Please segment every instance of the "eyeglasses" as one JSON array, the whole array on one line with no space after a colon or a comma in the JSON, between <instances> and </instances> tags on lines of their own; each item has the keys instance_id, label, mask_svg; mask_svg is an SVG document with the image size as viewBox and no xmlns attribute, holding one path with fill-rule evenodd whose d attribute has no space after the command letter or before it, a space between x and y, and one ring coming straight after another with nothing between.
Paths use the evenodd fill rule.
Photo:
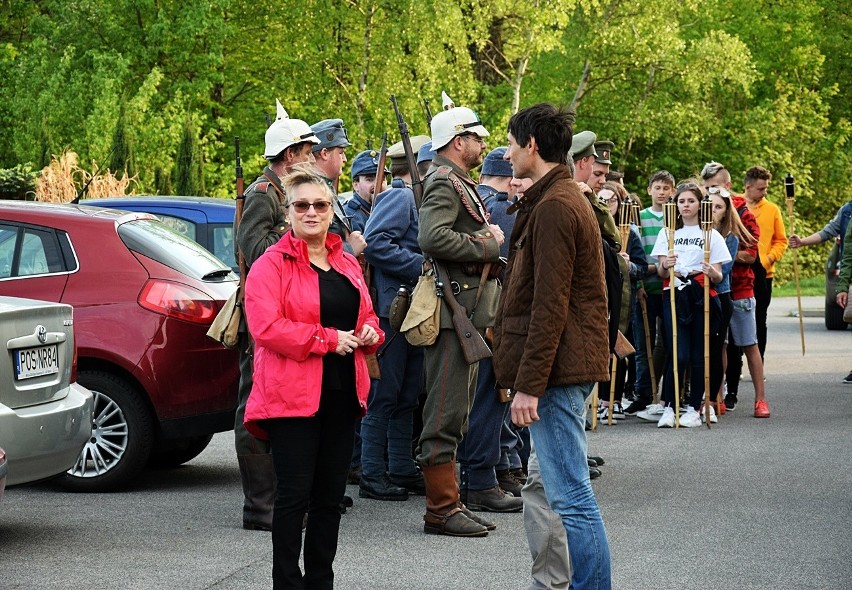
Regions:
<instances>
[{"instance_id":1,"label":"eyeglasses","mask_svg":"<svg viewBox=\"0 0 852 590\"><path fill-rule=\"evenodd\" d=\"M459 136L463 139L472 139L481 145L485 143L485 140L477 135L473 133L469 133L467 134L463 134Z\"/></svg>"},{"instance_id":2,"label":"eyeglasses","mask_svg":"<svg viewBox=\"0 0 852 590\"><path fill-rule=\"evenodd\" d=\"M313 207L314 211L320 214L325 213L331 205L331 203L327 201L317 201L312 203L304 201L296 201L289 204L294 207L297 212L302 213L307 212L309 208Z\"/></svg>"},{"instance_id":3,"label":"eyeglasses","mask_svg":"<svg viewBox=\"0 0 852 590\"><path fill-rule=\"evenodd\" d=\"M717 194L724 198L730 198L730 192L723 187L717 186L712 186L706 188L708 194L712 195Z\"/></svg>"}]
</instances>

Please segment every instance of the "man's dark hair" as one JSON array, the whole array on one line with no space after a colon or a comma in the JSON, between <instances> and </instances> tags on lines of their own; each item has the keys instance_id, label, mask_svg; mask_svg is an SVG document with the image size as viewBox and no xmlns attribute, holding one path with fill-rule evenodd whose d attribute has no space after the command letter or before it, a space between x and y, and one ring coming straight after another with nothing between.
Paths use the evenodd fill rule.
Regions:
<instances>
[{"instance_id":1,"label":"man's dark hair","mask_svg":"<svg viewBox=\"0 0 852 590\"><path fill-rule=\"evenodd\" d=\"M402 160L403 161L391 161L390 168L391 173L394 178L404 175L409 173L408 165L406 161Z\"/></svg>"},{"instance_id":2,"label":"man's dark hair","mask_svg":"<svg viewBox=\"0 0 852 590\"><path fill-rule=\"evenodd\" d=\"M674 176L669 172L665 170L661 170L654 173L650 178L648 184L649 189L654 183L659 182L668 183L674 188L676 184Z\"/></svg>"},{"instance_id":3,"label":"man's dark hair","mask_svg":"<svg viewBox=\"0 0 852 590\"><path fill-rule=\"evenodd\" d=\"M280 152L274 157L269 160L271 164L279 164L286 161L286 156L288 151L295 154L301 150L304 144L309 142L300 142L289 146Z\"/></svg>"},{"instance_id":4,"label":"man's dark hair","mask_svg":"<svg viewBox=\"0 0 852 590\"><path fill-rule=\"evenodd\" d=\"M770 181L772 177L771 173L766 169L760 166L755 166L747 170L745 174L744 180L744 184L751 184L758 180L763 180Z\"/></svg>"},{"instance_id":5,"label":"man's dark hair","mask_svg":"<svg viewBox=\"0 0 852 590\"><path fill-rule=\"evenodd\" d=\"M573 111L547 103L541 103L522 110L511 117L508 126L508 130L520 147L526 147L531 137L535 138L540 156L544 161L552 163L566 164L571 145L575 116Z\"/></svg>"},{"instance_id":6,"label":"man's dark hair","mask_svg":"<svg viewBox=\"0 0 852 590\"><path fill-rule=\"evenodd\" d=\"M606 181L613 181L620 182L624 177L624 173L617 171L609 171L605 177Z\"/></svg>"}]
</instances>

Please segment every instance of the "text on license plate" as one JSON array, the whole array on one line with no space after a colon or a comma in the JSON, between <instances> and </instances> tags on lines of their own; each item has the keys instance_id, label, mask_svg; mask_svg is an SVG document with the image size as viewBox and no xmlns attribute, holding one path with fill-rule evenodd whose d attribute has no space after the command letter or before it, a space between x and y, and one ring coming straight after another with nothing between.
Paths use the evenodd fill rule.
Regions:
<instances>
[{"instance_id":1,"label":"text on license plate","mask_svg":"<svg viewBox=\"0 0 852 590\"><path fill-rule=\"evenodd\" d=\"M57 345L47 346L27 349L15 350L16 377L20 380L57 373L59 372L58 349Z\"/></svg>"}]
</instances>

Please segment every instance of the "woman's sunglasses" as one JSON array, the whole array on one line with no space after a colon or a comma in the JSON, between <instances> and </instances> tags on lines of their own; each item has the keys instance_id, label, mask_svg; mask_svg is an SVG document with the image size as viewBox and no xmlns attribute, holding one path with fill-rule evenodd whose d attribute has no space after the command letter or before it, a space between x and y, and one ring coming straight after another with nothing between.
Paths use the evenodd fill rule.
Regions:
<instances>
[{"instance_id":1,"label":"woman's sunglasses","mask_svg":"<svg viewBox=\"0 0 852 590\"><path fill-rule=\"evenodd\" d=\"M298 201L290 203L298 213L306 213L310 207L313 207L314 211L320 214L325 213L331 205L331 203L327 201L319 201L311 203L304 201Z\"/></svg>"}]
</instances>

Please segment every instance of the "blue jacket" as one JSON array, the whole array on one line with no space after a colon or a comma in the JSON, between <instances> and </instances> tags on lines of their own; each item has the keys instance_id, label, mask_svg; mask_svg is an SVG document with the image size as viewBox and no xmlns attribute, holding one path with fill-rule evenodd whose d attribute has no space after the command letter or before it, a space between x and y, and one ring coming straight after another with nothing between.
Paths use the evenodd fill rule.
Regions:
<instances>
[{"instance_id":1,"label":"blue jacket","mask_svg":"<svg viewBox=\"0 0 852 590\"><path fill-rule=\"evenodd\" d=\"M514 214L509 215L507 212L510 203L507 192L498 192L486 185L478 185L478 191L485 201L486 200L487 209L490 215L489 222L498 225L503 230L505 238L503 243L500 248L500 256L507 259L510 239L516 218Z\"/></svg>"},{"instance_id":2,"label":"blue jacket","mask_svg":"<svg viewBox=\"0 0 852 590\"><path fill-rule=\"evenodd\" d=\"M414 199L414 194L410 188L398 188L395 182L394 187L379 194L374 201L372 212L367 221L363 234L368 246L364 253L367 261L373 268L372 286L377 292L377 314L381 317L388 317L390 305L400 286L405 285L413 289L422 271L423 257L418 242L419 218Z\"/></svg>"},{"instance_id":3,"label":"blue jacket","mask_svg":"<svg viewBox=\"0 0 852 590\"><path fill-rule=\"evenodd\" d=\"M368 219L371 214L371 204L362 199L357 193L353 193L352 198L343 205L344 212L350 222L351 231L359 231L363 233Z\"/></svg>"}]
</instances>

